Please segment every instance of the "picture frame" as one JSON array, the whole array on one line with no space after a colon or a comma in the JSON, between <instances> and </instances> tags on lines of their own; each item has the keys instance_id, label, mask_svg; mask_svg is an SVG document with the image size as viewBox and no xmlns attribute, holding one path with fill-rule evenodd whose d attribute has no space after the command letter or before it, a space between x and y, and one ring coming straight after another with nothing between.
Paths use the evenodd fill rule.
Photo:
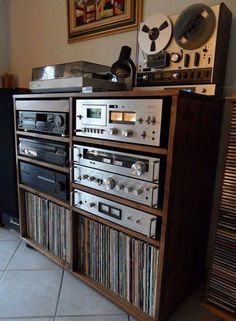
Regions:
<instances>
[{"instance_id":1,"label":"picture frame","mask_svg":"<svg viewBox=\"0 0 236 321\"><path fill-rule=\"evenodd\" d=\"M142 8L142 0L67 0L68 20L68 42L70 43L113 34L124 32L137 29L141 20Z\"/></svg>"}]
</instances>

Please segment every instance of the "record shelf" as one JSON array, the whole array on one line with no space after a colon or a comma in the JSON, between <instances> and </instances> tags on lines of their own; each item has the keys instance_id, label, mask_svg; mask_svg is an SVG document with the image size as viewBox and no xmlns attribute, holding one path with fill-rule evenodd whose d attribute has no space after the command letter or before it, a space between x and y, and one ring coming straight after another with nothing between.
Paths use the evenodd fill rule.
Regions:
<instances>
[{"instance_id":1,"label":"record shelf","mask_svg":"<svg viewBox=\"0 0 236 321\"><path fill-rule=\"evenodd\" d=\"M236 98L232 97L228 99L232 104L232 111L230 119L229 133L226 138L226 148L224 160L224 168L222 176L219 183L220 188L219 192L218 203L215 211L218 218L215 231L214 242L213 248L211 250L211 261L206 292L206 301L203 305L209 310L227 321L235 320L236 316Z\"/></svg>"},{"instance_id":2,"label":"record shelf","mask_svg":"<svg viewBox=\"0 0 236 321\"><path fill-rule=\"evenodd\" d=\"M16 160L21 230L21 235L27 242L102 294L138 321L166 321L181 302L204 277L206 251L215 178L221 125L224 103L222 99L174 90L156 91L147 91L96 93L87 94L77 93L53 93L14 95L15 118ZM102 148L114 153L127 154L150 158L159 157L162 165L160 169L160 187L162 198L158 207L152 207L131 199L109 193L103 190L83 186L74 180L73 171L74 165L73 156L74 144L94 148ZM163 101L163 109L168 117L164 130L167 135L166 144L159 146L146 145L142 142L134 143L90 137L81 137L76 134L76 101L83 99L102 100L107 99L121 99L127 102L131 99L159 100ZM93 214L90 210L83 210L77 207L72 198L76 190L112 203L140 211L146 215L154 215L156 224L156 237L152 238L126 226ZM20 111L45 112L64 112L68 117L68 129L66 138L48 133L20 130L18 124ZM68 152L68 161L65 166L54 165L19 153L19 138L47 141L64 144ZM65 175L67 181L64 199L46 190L44 186L38 188L22 181L21 163Z\"/></svg>"}]
</instances>

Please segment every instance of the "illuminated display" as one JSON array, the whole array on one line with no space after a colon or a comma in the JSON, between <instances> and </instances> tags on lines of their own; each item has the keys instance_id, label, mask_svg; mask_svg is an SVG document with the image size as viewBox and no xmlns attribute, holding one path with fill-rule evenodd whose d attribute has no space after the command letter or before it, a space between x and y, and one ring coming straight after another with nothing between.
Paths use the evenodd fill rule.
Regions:
<instances>
[{"instance_id":1,"label":"illuminated display","mask_svg":"<svg viewBox=\"0 0 236 321\"><path fill-rule=\"evenodd\" d=\"M136 120L136 113L134 112L112 112L114 111L110 112L110 121L111 123L128 124L134 124Z\"/></svg>"},{"instance_id":2,"label":"illuminated display","mask_svg":"<svg viewBox=\"0 0 236 321\"><path fill-rule=\"evenodd\" d=\"M100 119L101 119L101 109L99 108L88 108L87 111L87 118Z\"/></svg>"}]
</instances>

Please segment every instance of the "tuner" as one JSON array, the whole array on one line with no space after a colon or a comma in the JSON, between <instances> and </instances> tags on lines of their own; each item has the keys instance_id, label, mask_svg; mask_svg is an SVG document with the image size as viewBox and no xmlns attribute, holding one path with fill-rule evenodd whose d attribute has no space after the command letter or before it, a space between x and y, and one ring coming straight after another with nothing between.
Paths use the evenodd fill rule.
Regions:
<instances>
[{"instance_id":1,"label":"tuner","mask_svg":"<svg viewBox=\"0 0 236 321\"><path fill-rule=\"evenodd\" d=\"M128 137L132 136L133 132L133 130L131 129L125 129L127 130L122 130L122 135L126 137Z\"/></svg>"},{"instance_id":2,"label":"tuner","mask_svg":"<svg viewBox=\"0 0 236 321\"><path fill-rule=\"evenodd\" d=\"M137 161L136 163L131 166L133 176L134 175L140 176L145 173L146 173L146 166L144 162L142 161Z\"/></svg>"},{"instance_id":3,"label":"tuner","mask_svg":"<svg viewBox=\"0 0 236 321\"><path fill-rule=\"evenodd\" d=\"M118 133L118 129L116 128L110 128L109 131L109 135L117 135Z\"/></svg>"},{"instance_id":4,"label":"tuner","mask_svg":"<svg viewBox=\"0 0 236 321\"><path fill-rule=\"evenodd\" d=\"M110 177L106 179L103 179L103 184L104 184L106 189L109 190L113 189L115 186L115 181Z\"/></svg>"}]
</instances>

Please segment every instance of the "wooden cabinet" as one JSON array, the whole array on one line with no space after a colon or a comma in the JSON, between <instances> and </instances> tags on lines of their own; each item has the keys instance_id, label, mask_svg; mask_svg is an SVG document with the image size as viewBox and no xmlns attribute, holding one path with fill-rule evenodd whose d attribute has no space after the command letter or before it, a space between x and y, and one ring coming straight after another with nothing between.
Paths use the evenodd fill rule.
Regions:
<instances>
[{"instance_id":1,"label":"wooden cabinet","mask_svg":"<svg viewBox=\"0 0 236 321\"><path fill-rule=\"evenodd\" d=\"M64 167L57 166L25 156L20 155L16 146L21 232L26 241L101 293L137 320L166 320L183 299L204 276L207 239L214 185L223 105L223 100L174 90L162 91L81 94L75 93L14 95L15 113L16 141L24 137L65 143L70 151L69 165ZM77 136L75 132L76 116L75 112L76 100L87 99L106 99L146 99L158 99L163 101L163 108L169 110L166 131L167 135L166 144L158 146L147 146L141 141L137 143ZM159 187L162 192L159 207L152 207L129 198L124 198L101 189L95 189L81 184L72 179L74 145L88 146L92 148L101 148L111 152L132 154L149 158L159 158L161 163ZM88 210L76 207L73 201L74 190L81 191L97 198L144 213L156 217L156 237L152 238L123 225L93 214L89 209L94 203L88 204ZM66 137L16 129L19 110L60 112L62 100L68 102L68 109L64 110L69 116L68 133ZM70 193L70 200L62 200L44 191L36 189L22 183L19 168L21 161L63 173L71 178L67 188ZM49 110L44 102L52 101L54 107ZM60 232L56 227L60 225ZM54 229L52 238L52 225Z\"/></svg>"}]
</instances>

